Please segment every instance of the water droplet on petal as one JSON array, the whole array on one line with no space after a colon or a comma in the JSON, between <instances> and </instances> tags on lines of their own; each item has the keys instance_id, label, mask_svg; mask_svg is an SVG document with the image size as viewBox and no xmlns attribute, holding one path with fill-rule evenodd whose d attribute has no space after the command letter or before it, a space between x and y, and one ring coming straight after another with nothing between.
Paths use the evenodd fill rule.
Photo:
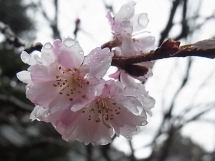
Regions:
<instances>
[{"instance_id":1,"label":"water droplet on petal","mask_svg":"<svg viewBox=\"0 0 215 161\"><path fill-rule=\"evenodd\" d=\"M130 26L130 21L128 20L125 20L121 21L120 25L123 27L127 27Z\"/></svg>"},{"instance_id":2,"label":"water droplet on petal","mask_svg":"<svg viewBox=\"0 0 215 161\"><path fill-rule=\"evenodd\" d=\"M48 117L51 113L50 109L49 111L48 109L45 113L45 117Z\"/></svg>"},{"instance_id":3,"label":"water droplet on petal","mask_svg":"<svg viewBox=\"0 0 215 161\"><path fill-rule=\"evenodd\" d=\"M139 26L140 25L144 27L146 27L148 23L148 21L147 14L141 14L138 19Z\"/></svg>"},{"instance_id":4,"label":"water droplet on petal","mask_svg":"<svg viewBox=\"0 0 215 161\"><path fill-rule=\"evenodd\" d=\"M85 53L82 51L77 52L81 55L83 55Z\"/></svg>"},{"instance_id":5,"label":"water droplet on petal","mask_svg":"<svg viewBox=\"0 0 215 161\"><path fill-rule=\"evenodd\" d=\"M144 121L140 124L143 126L145 126L147 123L147 121Z\"/></svg>"},{"instance_id":6,"label":"water droplet on petal","mask_svg":"<svg viewBox=\"0 0 215 161\"><path fill-rule=\"evenodd\" d=\"M68 141L70 140L66 137L64 137L62 138L66 141Z\"/></svg>"},{"instance_id":7,"label":"water droplet on petal","mask_svg":"<svg viewBox=\"0 0 215 161\"><path fill-rule=\"evenodd\" d=\"M28 84L26 87L26 91L30 89L30 86Z\"/></svg>"},{"instance_id":8,"label":"water droplet on petal","mask_svg":"<svg viewBox=\"0 0 215 161\"><path fill-rule=\"evenodd\" d=\"M49 42L45 44L44 47L46 49L51 49L52 47L51 43Z\"/></svg>"},{"instance_id":9,"label":"water droplet on petal","mask_svg":"<svg viewBox=\"0 0 215 161\"><path fill-rule=\"evenodd\" d=\"M64 43L65 46L69 47L73 46L76 42L71 38L66 38L63 43Z\"/></svg>"}]
</instances>

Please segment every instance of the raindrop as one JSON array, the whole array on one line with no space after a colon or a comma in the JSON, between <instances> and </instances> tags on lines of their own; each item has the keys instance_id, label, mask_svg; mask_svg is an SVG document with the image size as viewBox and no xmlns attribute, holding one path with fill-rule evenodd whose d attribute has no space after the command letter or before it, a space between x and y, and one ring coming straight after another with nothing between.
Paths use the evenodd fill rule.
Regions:
<instances>
[{"instance_id":1,"label":"raindrop","mask_svg":"<svg viewBox=\"0 0 215 161\"><path fill-rule=\"evenodd\" d=\"M64 45L68 47L70 47L74 45L75 43L75 42L72 38L68 38L64 40Z\"/></svg>"},{"instance_id":2,"label":"raindrop","mask_svg":"<svg viewBox=\"0 0 215 161\"><path fill-rule=\"evenodd\" d=\"M51 43L49 42L45 44L44 47L46 49L51 49L52 47Z\"/></svg>"},{"instance_id":3,"label":"raindrop","mask_svg":"<svg viewBox=\"0 0 215 161\"><path fill-rule=\"evenodd\" d=\"M49 109L47 112L46 110L45 117L46 117L50 115L51 113L51 111Z\"/></svg>"},{"instance_id":4,"label":"raindrop","mask_svg":"<svg viewBox=\"0 0 215 161\"><path fill-rule=\"evenodd\" d=\"M37 121L41 121L37 116L36 119Z\"/></svg>"},{"instance_id":5,"label":"raindrop","mask_svg":"<svg viewBox=\"0 0 215 161\"><path fill-rule=\"evenodd\" d=\"M123 27L127 27L130 26L130 21L128 20L125 20L121 21L120 25Z\"/></svg>"},{"instance_id":6,"label":"raindrop","mask_svg":"<svg viewBox=\"0 0 215 161\"><path fill-rule=\"evenodd\" d=\"M69 141L69 139L65 137L62 138L66 141Z\"/></svg>"},{"instance_id":7,"label":"raindrop","mask_svg":"<svg viewBox=\"0 0 215 161\"><path fill-rule=\"evenodd\" d=\"M143 121L141 124L142 126L143 124L143 126L147 124L147 121Z\"/></svg>"},{"instance_id":8,"label":"raindrop","mask_svg":"<svg viewBox=\"0 0 215 161\"><path fill-rule=\"evenodd\" d=\"M141 14L138 19L139 26L140 25L144 27L148 24L148 21L147 14Z\"/></svg>"},{"instance_id":9,"label":"raindrop","mask_svg":"<svg viewBox=\"0 0 215 161\"><path fill-rule=\"evenodd\" d=\"M26 90L29 90L30 88L30 86L26 86Z\"/></svg>"},{"instance_id":10,"label":"raindrop","mask_svg":"<svg viewBox=\"0 0 215 161\"><path fill-rule=\"evenodd\" d=\"M77 52L81 55L83 55L85 53L82 51Z\"/></svg>"}]
</instances>

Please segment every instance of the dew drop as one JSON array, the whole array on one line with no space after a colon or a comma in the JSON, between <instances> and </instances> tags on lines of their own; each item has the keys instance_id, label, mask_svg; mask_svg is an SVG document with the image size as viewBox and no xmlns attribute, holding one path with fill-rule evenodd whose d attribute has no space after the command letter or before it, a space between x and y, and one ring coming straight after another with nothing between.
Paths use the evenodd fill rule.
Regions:
<instances>
[{"instance_id":1,"label":"dew drop","mask_svg":"<svg viewBox=\"0 0 215 161\"><path fill-rule=\"evenodd\" d=\"M63 43L64 43L65 46L70 47L74 45L75 43L75 42L72 38L69 38L65 39Z\"/></svg>"},{"instance_id":2,"label":"dew drop","mask_svg":"<svg viewBox=\"0 0 215 161\"><path fill-rule=\"evenodd\" d=\"M28 86L26 86L26 90L29 90L31 88Z\"/></svg>"},{"instance_id":3,"label":"dew drop","mask_svg":"<svg viewBox=\"0 0 215 161\"><path fill-rule=\"evenodd\" d=\"M130 21L128 20L125 20L121 21L120 25L124 27L126 27L130 26Z\"/></svg>"},{"instance_id":4,"label":"dew drop","mask_svg":"<svg viewBox=\"0 0 215 161\"><path fill-rule=\"evenodd\" d=\"M77 52L81 55L83 55L85 53L82 51Z\"/></svg>"},{"instance_id":5,"label":"dew drop","mask_svg":"<svg viewBox=\"0 0 215 161\"><path fill-rule=\"evenodd\" d=\"M49 110L45 112L45 117L48 117L51 113L51 111Z\"/></svg>"},{"instance_id":6,"label":"dew drop","mask_svg":"<svg viewBox=\"0 0 215 161\"><path fill-rule=\"evenodd\" d=\"M148 23L148 21L147 14L141 14L138 19L139 26L140 24L142 27L146 27Z\"/></svg>"},{"instance_id":7,"label":"dew drop","mask_svg":"<svg viewBox=\"0 0 215 161\"><path fill-rule=\"evenodd\" d=\"M147 124L147 121L144 121L140 124L144 126Z\"/></svg>"},{"instance_id":8,"label":"dew drop","mask_svg":"<svg viewBox=\"0 0 215 161\"><path fill-rule=\"evenodd\" d=\"M62 138L66 141L69 141L69 139L65 137Z\"/></svg>"},{"instance_id":9,"label":"dew drop","mask_svg":"<svg viewBox=\"0 0 215 161\"><path fill-rule=\"evenodd\" d=\"M36 119L37 121L41 121L37 116Z\"/></svg>"},{"instance_id":10,"label":"dew drop","mask_svg":"<svg viewBox=\"0 0 215 161\"><path fill-rule=\"evenodd\" d=\"M49 42L45 44L44 47L46 49L51 49L52 47L51 43Z\"/></svg>"}]
</instances>

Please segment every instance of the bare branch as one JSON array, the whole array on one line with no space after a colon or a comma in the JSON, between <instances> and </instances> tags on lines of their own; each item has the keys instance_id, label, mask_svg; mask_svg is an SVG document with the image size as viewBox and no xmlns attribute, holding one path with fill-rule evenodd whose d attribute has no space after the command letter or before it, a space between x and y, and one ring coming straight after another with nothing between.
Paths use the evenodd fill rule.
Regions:
<instances>
[{"instance_id":1,"label":"bare branch","mask_svg":"<svg viewBox=\"0 0 215 161\"><path fill-rule=\"evenodd\" d=\"M0 21L0 30L4 35L8 43L9 42L11 44L12 44L16 47L20 47L25 46L24 42L23 42L17 37L16 36L9 26Z\"/></svg>"},{"instance_id":2,"label":"bare branch","mask_svg":"<svg viewBox=\"0 0 215 161\"><path fill-rule=\"evenodd\" d=\"M168 37L168 34L171 29L173 25L173 21L176 11L181 0L174 0L172 3L172 7L169 17L167 25L166 25L164 30L162 31L161 36L159 43L159 45L163 43L162 42L166 39L164 38Z\"/></svg>"},{"instance_id":3,"label":"bare branch","mask_svg":"<svg viewBox=\"0 0 215 161\"><path fill-rule=\"evenodd\" d=\"M16 105L17 106L22 109L27 111L31 112L33 108L34 107L23 102L17 98L11 95L7 96L7 95L0 94L0 100L7 102L9 102Z\"/></svg>"}]
</instances>

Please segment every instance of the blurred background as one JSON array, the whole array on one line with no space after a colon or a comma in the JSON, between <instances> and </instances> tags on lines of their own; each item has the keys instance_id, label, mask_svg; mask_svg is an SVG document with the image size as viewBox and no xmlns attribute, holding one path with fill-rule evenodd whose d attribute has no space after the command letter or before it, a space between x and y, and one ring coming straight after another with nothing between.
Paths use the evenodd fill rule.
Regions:
<instances>
[{"instance_id":1,"label":"blurred background","mask_svg":"<svg viewBox=\"0 0 215 161\"><path fill-rule=\"evenodd\" d=\"M16 79L16 73L29 67L26 64L22 63L20 57L20 53L26 48L33 45L31 49L36 50L40 45L58 38L69 36L79 41L86 54L92 49L110 40L112 37L107 19L105 18L107 9L111 10L115 13L119 10L120 6L127 2L126 0L115 1L111 0L18 0L0 0L0 121L0 161L47 161L215 161L215 60L211 60L204 58L174 58L156 61L153 71L153 76L145 84L149 94L156 99L156 104L153 110L153 117L149 118L149 123L146 127L141 127L138 133L129 141L122 137L114 137L112 144L101 146L86 145L77 141L69 143L62 140L60 136L51 125L46 123L37 121L31 122L29 118L31 112L34 106L25 96L25 85ZM137 0L136 9L136 13L147 12L150 20L148 27L144 30L151 32L156 38L156 46L159 46L162 42L168 38L181 41L181 44L193 43L204 39L215 38L215 0Z\"/></svg>"}]
</instances>

